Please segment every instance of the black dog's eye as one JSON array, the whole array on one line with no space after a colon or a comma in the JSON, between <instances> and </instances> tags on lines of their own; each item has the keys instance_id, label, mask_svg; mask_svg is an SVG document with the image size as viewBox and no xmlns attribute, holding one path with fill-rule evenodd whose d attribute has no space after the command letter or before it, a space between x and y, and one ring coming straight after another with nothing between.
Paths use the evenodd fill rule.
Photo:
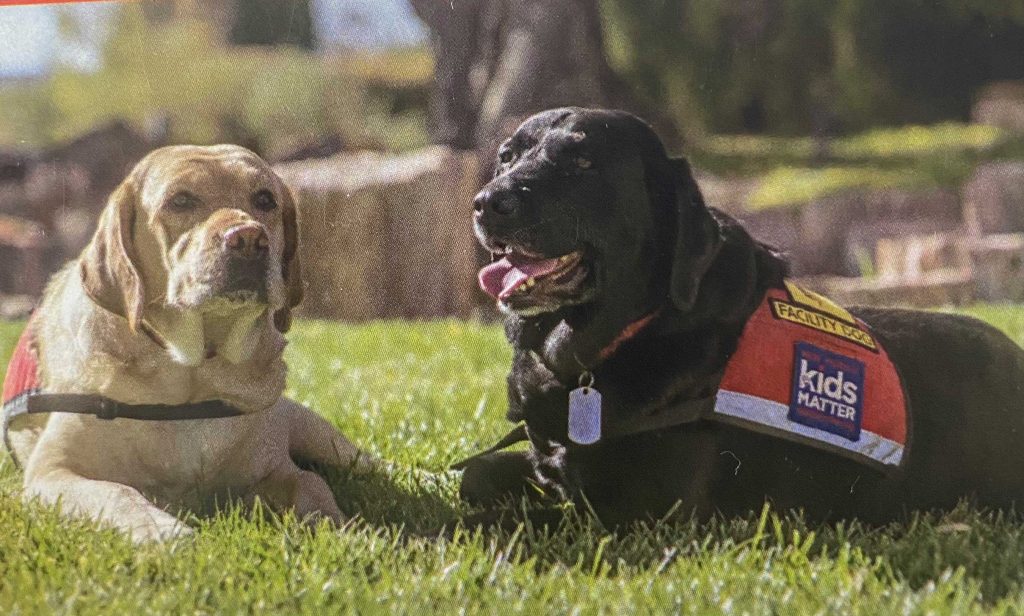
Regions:
<instances>
[{"instance_id":1,"label":"black dog's eye","mask_svg":"<svg viewBox=\"0 0 1024 616\"><path fill-rule=\"evenodd\" d=\"M575 163L578 168L586 170L586 169L590 169L593 165L592 161L588 158L580 156L575 158Z\"/></svg>"},{"instance_id":2,"label":"black dog's eye","mask_svg":"<svg viewBox=\"0 0 1024 616\"><path fill-rule=\"evenodd\" d=\"M261 190L254 194L252 198L252 203L255 208L262 211L271 211L277 207L277 203L272 193L268 190Z\"/></svg>"},{"instance_id":3,"label":"black dog's eye","mask_svg":"<svg viewBox=\"0 0 1024 616\"><path fill-rule=\"evenodd\" d=\"M193 209L201 203L200 199L192 193L185 191L181 191L174 194L168 201L169 205L176 210L188 210Z\"/></svg>"}]
</instances>

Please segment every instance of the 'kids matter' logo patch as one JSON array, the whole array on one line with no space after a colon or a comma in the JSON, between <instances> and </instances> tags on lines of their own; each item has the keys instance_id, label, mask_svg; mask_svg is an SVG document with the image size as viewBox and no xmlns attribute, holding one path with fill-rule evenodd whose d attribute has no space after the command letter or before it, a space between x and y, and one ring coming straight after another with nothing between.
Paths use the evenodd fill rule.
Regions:
<instances>
[{"instance_id":1,"label":"'kids matter' logo patch","mask_svg":"<svg viewBox=\"0 0 1024 616\"><path fill-rule=\"evenodd\" d=\"M863 411L864 364L856 359L822 349L806 342L797 342L795 346L792 390L788 418L792 421L841 436L852 441L859 441Z\"/></svg>"}]
</instances>

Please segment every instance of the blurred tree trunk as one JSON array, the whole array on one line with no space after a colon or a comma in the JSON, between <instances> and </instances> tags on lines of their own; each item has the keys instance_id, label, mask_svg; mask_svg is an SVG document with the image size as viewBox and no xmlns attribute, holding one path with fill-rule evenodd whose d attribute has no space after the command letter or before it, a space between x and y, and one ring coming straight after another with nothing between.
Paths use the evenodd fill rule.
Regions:
<instances>
[{"instance_id":1,"label":"blurred tree trunk","mask_svg":"<svg viewBox=\"0 0 1024 616\"><path fill-rule=\"evenodd\" d=\"M654 122L672 140L675 134L670 125L642 107L607 63L597 0L410 0L416 12L431 30L436 69L431 106L432 136L435 141L461 149L491 150L526 117L543 109L565 105L614 107L630 110Z\"/></svg>"},{"instance_id":2,"label":"blurred tree trunk","mask_svg":"<svg viewBox=\"0 0 1024 616\"><path fill-rule=\"evenodd\" d=\"M312 50L315 46L315 39L311 9L311 0L234 0L228 37L229 43L237 45L293 45Z\"/></svg>"}]
</instances>

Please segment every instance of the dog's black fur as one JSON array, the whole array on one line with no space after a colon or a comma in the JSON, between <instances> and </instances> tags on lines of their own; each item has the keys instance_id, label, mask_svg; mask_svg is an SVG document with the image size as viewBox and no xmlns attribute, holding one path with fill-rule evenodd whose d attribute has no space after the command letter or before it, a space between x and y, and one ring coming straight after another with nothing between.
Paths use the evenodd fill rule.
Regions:
<instances>
[{"instance_id":1,"label":"dog's black fur","mask_svg":"<svg viewBox=\"0 0 1024 616\"><path fill-rule=\"evenodd\" d=\"M532 440L529 452L492 454L473 461L463 478L462 495L471 502L492 502L532 481L567 499L588 501L603 522L610 525L660 517L677 504L703 518L717 511L730 516L761 509L766 499L782 509L802 509L811 520L855 517L883 523L909 510L953 507L964 496L986 506L1009 507L1024 497L1024 352L1002 333L975 319L947 314L880 308L855 308L851 311L869 325L902 373L910 406L912 434L902 472L888 475L830 453L735 427L704 421L583 446L567 446L567 395L584 369L592 370L603 398L605 422L659 410L674 402L713 395L721 369L735 348L742 328L769 288L781 284L787 265L771 248L754 240L734 219L705 205L686 161L668 157L658 137L642 120L623 112L564 107L530 117L501 148L495 178L477 195L475 221L479 240L494 253L511 246L548 258L581 249L588 272L584 284L527 301L529 317L509 310L505 330L515 352L508 380L509 420L525 420ZM653 322L602 362L598 355L628 324L657 311Z\"/></svg>"}]
</instances>

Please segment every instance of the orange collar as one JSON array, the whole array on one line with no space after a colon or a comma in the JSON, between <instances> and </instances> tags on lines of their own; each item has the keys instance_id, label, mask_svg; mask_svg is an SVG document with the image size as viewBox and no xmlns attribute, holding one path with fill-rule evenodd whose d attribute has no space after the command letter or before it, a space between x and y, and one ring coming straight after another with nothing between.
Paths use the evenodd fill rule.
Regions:
<instances>
[{"instance_id":1,"label":"orange collar","mask_svg":"<svg viewBox=\"0 0 1024 616\"><path fill-rule=\"evenodd\" d=\"M618 334L614 340L600 351L599 358L602 362L614 354L622 344L636 336L658 316L662 313L662 307L639 319L629 324Z\"/></svg>"}]
</instances>

